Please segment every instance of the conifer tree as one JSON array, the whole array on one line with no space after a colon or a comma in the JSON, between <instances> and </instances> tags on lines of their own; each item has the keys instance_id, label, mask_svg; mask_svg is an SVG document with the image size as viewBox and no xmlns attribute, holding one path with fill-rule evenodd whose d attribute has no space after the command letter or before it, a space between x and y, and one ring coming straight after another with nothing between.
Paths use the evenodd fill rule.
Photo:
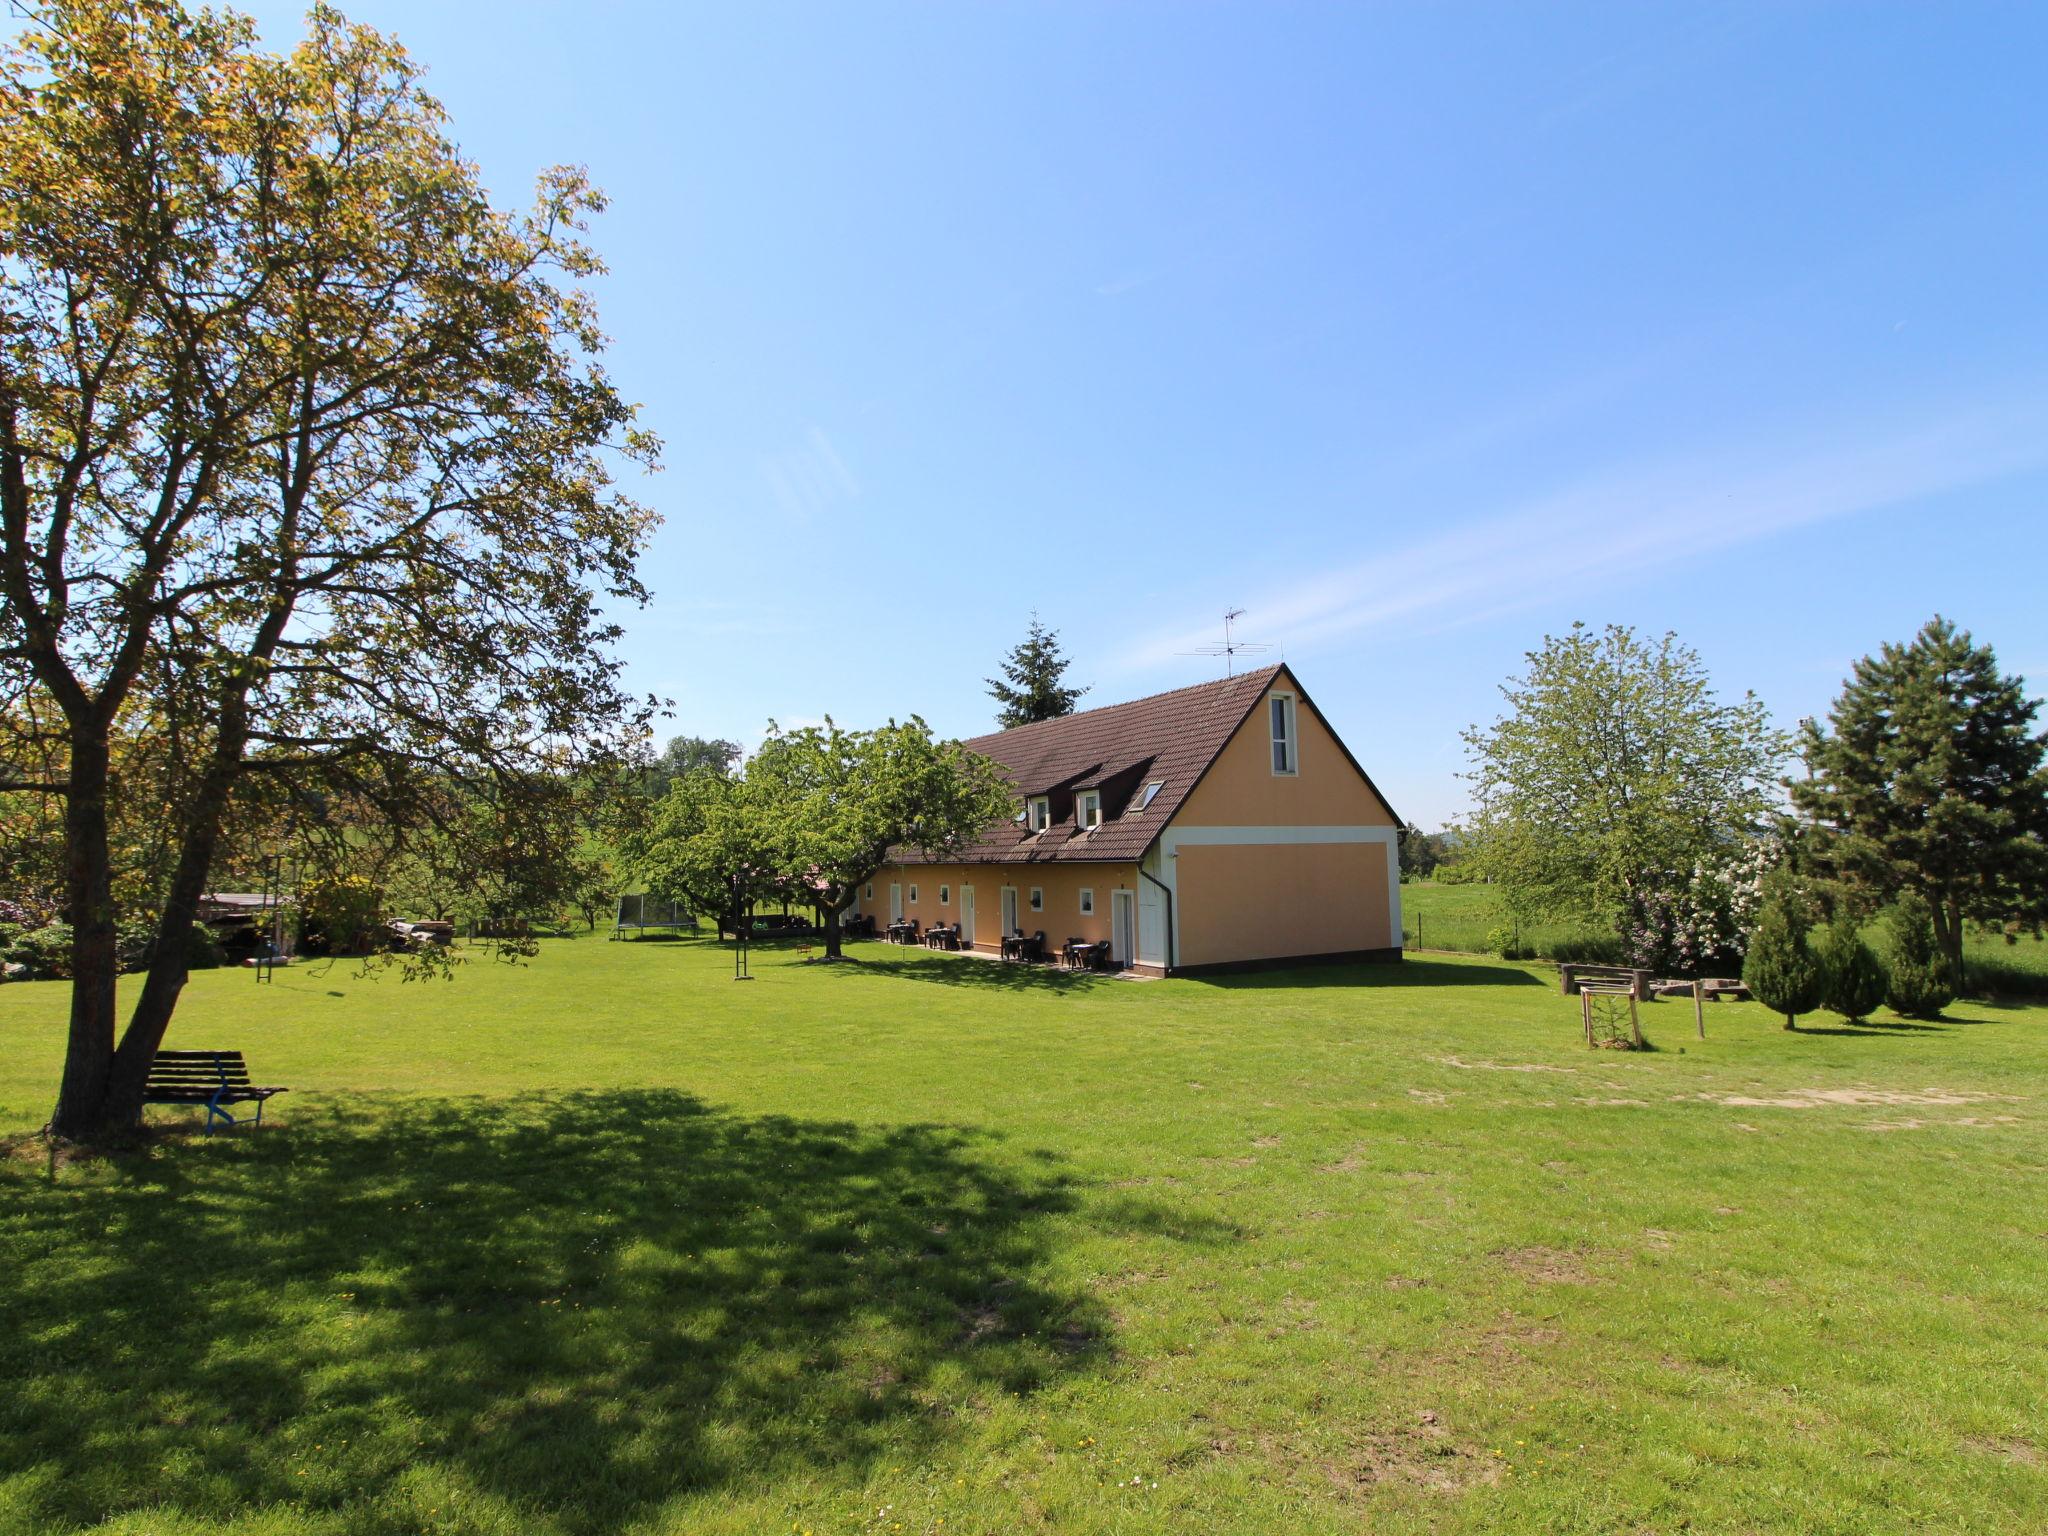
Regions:
<instances>
[{"instance_id":1,"label":"conifer tree","mask_svg":"<svg viewBox=\"0 0 2048 1536\"><path fill-rule=\"evenodd\" d=\"M1938 615L1907 645L1886 644L1877 656L1858 661L1823 727L1808 723L1802 744L1810 777L1788 783L1793 804L1811 823L1810 846L1823 870L1862 888L1882 903L1911 890L1922 897L1952 978L1960 978L1965 922L1998 923L2012 936L2048 921L2048 738L2033 728L2040 702L2026 698L2021 677L2000 674L1993 651Z\"/></svg>"},{"instance_id":2,"label":"conifer tree","mask_svg":"<svg viewBox=\"0 0 2048 1536\"><path fill-rule=\"evenodd\" d=\"M1796 1029L1796 1017L1819 1006L1823 998L1823 970L1807 939L1808 922L1801 897L1780 881L1766 892L1750 941L1742 978L1758 1000L1785 1017L1785 1029Z\"/></svg>"},{"instance_id":3,"label":"conifer tree","mask_svg":"<svg viewBox=\"0 0 2048 1536\"><path fill-rule=\"evenodd\" d=\"M1937 947L1932 915L1927 902L1916 893L1908 892L1886 913L1886 965L1888 976L1887 1002L1897 1012L1909 1018L1935 1019L1956 996L1955 974Z\"/></svg>"},{"instance_id":4,"label":"conifer tree","mask_svg":"<svg viewBox=\"0 0 2048 1536\"><path fill-rule=\"evenodd\" d=\"M1856 921L1844 911L1821 935L1815 949L1823 974L1823 1006L1850 1021L1864 1019L1885 1001L1889 982L1881 961L1861 936Z\"/></svg>"},{"instance_id":5,"label":"conifer tree","mask_svg":"<svg viewBox=\"0 0 2048 1536\"><path fill-rule=\"evenodd\" d=\"M1086 688L1063 686L1063 677L1071 661L1061 654L1057 632L1045 629L1034 610L1026 639L1011 651L1000 667L1005 679L987 678L989 691L1000 706L997 717L998 727L1004 729L1069 715Z\"/></svg>"}]
</instances>

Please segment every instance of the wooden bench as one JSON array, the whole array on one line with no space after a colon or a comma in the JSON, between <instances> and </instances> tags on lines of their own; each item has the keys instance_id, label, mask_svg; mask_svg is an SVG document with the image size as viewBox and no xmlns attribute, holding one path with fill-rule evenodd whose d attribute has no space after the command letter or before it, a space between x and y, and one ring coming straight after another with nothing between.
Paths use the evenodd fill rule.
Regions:
<instances>
[{"instance_id":1,"label":"wooden bench","mask_svg":"<svg viewBox=\"0 0 2048 1536\"><path fill-rule=\"evenodd\" d=\"M159 1050L152 1064L145 1087L143 1103L202 1107L207 1111L206 1130L209 1135L216 1122L261 1124L263 1106L269 1097L289 1090L283 1087L253 1085L241 1051ZM256 1115L239 1117L228 1112L227 1105L255 1103Z\"/></svg>"},{"instance_id":2,"label":"wooden bench","mask_svg":"<svg viewBox=\"0 0 2048 1536\"><path fill-rule=\"evenodd\" d=\"M1558 966L1563 995L1577 995L1582 985L1591 984L1607 987L1620 986L1627 988L1638 1002L1650 1001L1652 978L1650 970L1612 966L1568 963Z\"/></svg>"}]
</instances>

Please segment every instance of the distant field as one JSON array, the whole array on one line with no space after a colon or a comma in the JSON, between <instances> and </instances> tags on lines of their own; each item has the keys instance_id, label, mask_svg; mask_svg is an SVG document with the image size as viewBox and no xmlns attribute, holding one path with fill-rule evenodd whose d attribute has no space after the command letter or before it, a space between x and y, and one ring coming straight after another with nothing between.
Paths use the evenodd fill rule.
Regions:
<instances>
[{"instance_id":1,"label":"distant field","mask_svg":"<svg viewBox=\"0 0 2048 1536\"><path fill-rule=\"evenodd\" d=\"M1424 881L1404 884L1401 888L1405 940L1411 947L1473 953L1492 953L1488 935L1504 923L1494 887L1477 884L1450 885ZM1558 942L1570 938L1590 936L1584 928L1550 923L1516 931L1520 946L1548 956Z\"/></svg>"},{"instance_id":2,"label":"distant field","mask_svg":"<svg viewBox=\"0 0 2048 1536\"><path fill-rule=\"evenodd\" d=\"M1478 884L1448 885L1425 881L1401 886L1405 943L1412 948L1481 954L1494 952L1488 936L1504 922L1493 887ZM1979 933L1966 939L1965 955L1973 994L2048 996L2048 944L2028 937L2010 945L2001 936ZM1571 939L1598 941L1612 936L1563 925L1540 925L1519 931L1519 945L1548 958L1560 942Z\"/></svg>"}]
</instances>

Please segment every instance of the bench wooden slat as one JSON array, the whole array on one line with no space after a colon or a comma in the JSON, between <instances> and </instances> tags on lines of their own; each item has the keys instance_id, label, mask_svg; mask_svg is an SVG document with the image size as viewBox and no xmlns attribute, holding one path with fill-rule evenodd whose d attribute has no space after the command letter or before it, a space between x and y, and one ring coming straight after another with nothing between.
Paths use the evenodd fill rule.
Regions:
<instances>
[{"instance_id":1,"label":"bench wooden slat","mask_svg":"<svg viewBox=\"0 0 2048 1536\"><path fill-rule=\"evenodd\" d=\"M144 1103L206 1108L209 1132L215 1119L235 1121L222 1106L255 1103L258 1107L256 1119L260 1122L262 1105L271 1097L290 1090L283 1086L259 1085L253 1083L242 1052L232 1051L163 1050L155 1056L145 1085Z\"/></svg>"}]
</instances>

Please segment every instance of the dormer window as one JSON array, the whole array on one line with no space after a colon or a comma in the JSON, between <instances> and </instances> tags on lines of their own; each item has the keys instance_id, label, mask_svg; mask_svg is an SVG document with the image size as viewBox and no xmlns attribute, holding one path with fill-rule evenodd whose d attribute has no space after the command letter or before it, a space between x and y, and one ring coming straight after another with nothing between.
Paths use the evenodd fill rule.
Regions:
<instances>
[{"instance_id":1,"label":"dormer window","mask_svg":"<svg viewBox=\"0 0 2048 1536\"><path fill-rule=\"evenodd\" d=\"M1125 814L1134 814L1146 809L1164 786L1162 781L1152 781L1145 784Z\"/></svg>"},{"instance_id":2,"label":"dormer window","mask_svg":"<svg viewBox=\"0 0 2048 1536\"><path fill-rule=\"evenodd\" d=\"M1101 802L1100 791L1083 791L1077 796L1076 807L1076 821L1079 828L1083 831L1091 830L1101 823Z\"/></svg>"},{"instance_id":3,"label":"dormer window","mask_svg":"<svg viewBox=\"0 0 2048 1536\"><path fill-rule=\"evenodd\" d=\"M1050 823L1049 798L1044 796L1030 798L1027 805L1027 822L1030 832L1037 833L1046 830Z\"/></svg>"},{"instance_id":4,"label":"dormer window","mask_svg":"<svg viewBox=\"0 0 2048 1536\"><path fill-rule=\"evenodd\" d=\"M1293 695L1276 693L1269 698L1272 773L1277 776L1292 776L1298 772L1298 747L1295 702Z\"/></svg>"}]
</instances>

